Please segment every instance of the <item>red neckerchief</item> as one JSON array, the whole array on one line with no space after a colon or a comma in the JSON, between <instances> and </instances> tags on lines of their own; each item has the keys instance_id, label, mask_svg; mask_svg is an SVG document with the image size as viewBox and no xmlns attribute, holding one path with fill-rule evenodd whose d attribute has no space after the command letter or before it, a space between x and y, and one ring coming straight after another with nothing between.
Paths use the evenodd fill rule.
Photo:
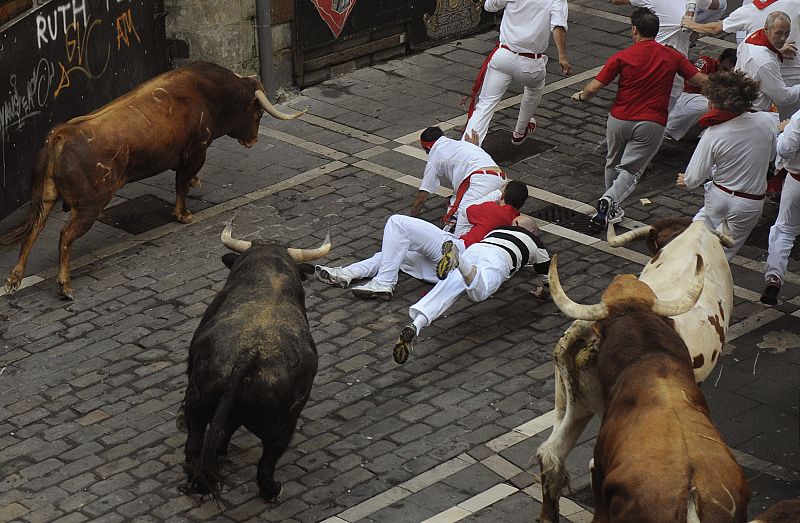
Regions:
<instances>
[{"instance_id":1,"label":"red neckerchief","mask_svg":"<svg viewBox=\"0 0 800 523\"><path fill-rule=\"evenodd\" d=\"M753 0L753 4L757 9L762 10L767 7L773 3L777 1L778 0Z\"/></svg>"},{"instance_id":2,"label":"red neckerchief","mask_svg":"<svg viewBox=\"0 0 800 523\"><path fill-rule=\"evenodd\" d=\"M743 114L742 112L714 109L707 111L700 119L698 124L702 127L708 127L726 122L735 118Z\"/></svg>"},{"instance_id":3,"label":"red neckerchief","mask_svg":"<svg viewBox=\"0 0 800 523\"><path fill-rule=\"evenodd\" d=\"M767 37L764 29L760 29L748 37L745 42L753 45L762 46L766 47L774 52L782 63L783 57L781 52L771 44Z\"/></svg>"}]
</instances>

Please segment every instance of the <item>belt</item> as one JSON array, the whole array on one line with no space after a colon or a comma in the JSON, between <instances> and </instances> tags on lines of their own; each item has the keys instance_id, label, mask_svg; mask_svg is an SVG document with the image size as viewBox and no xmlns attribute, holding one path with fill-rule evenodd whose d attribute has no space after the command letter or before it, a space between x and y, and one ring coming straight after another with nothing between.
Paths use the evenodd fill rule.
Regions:
<instances>
[{"instance_id":1,"label":"belt","mask_svg":"<svg viewBox=\"0 0 800 523\"><path fill-rule=\"evenodd\" d=\"M541 58L546 55L543 54L537 53L528 53L516 52L512 50L505 44L501 44L500 47L520 56L527 57L527 58L536 59Z\"/></svg>"},{"instance_id":2,"label":"belt","mask_svg":"<svg viewBox=\"0 0 800 523\"><path fill-rule=\"evenodd\" d=\"M499 169L480 169L472 172L470 175L479 174L483 174L499 176L500 178L505 179L506 177L505 173Z\"/></svg>"},{"instance_id":3,"label":"belt","mask_svg":"<svg viewBox=\"0 0 800 523\"><path fill-rule=\"evenodd\" d=\"M721 185L716 182L712 182L715 186L724 192L731 194L735 196L752 200L761 200L765 198L764 194L759 195L755 195L747 193L742 192L734 191Z\"/></svg>"}]
</instances>

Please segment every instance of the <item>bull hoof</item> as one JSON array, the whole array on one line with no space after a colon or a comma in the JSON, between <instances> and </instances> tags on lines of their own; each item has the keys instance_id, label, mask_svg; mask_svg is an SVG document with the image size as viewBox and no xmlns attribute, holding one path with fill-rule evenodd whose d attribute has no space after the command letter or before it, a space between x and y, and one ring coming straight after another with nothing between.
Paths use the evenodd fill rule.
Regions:
<instances>
[{"instance_id":1,"label":"bull hoof","mask_svg":"<svg viewBox=\"0 0 800 523\"><path fill-rule=\"evenodd\" d=\"M10 295L14 294L20 287L22 278L16 275L11 274L7 278L5 282L5 289L7 294Z\"/></svg>"},{"instance_id":2,"label":"bull hoof","mask_svg":"<svg viewBox=\"0 0 800 523\"><path fill-rule=\"evenodd\" d=\"M176 421L176 428L179 432L183 433L187 433L187 429L185 417L185 410L184 405L181 405L177 414Z\"/></svg>"},{"instance_id":3,"label":"bull hoof","mask_svg":"<svg viewBox=\"0 0 800 523\"><path fill-rule=\"evenodd\" d=\"M178 214L173 212L173 216L181 223L187 224L192 222L193 220L193 215L190 211L186 211L182 214Z\"/></svg>"},{"instance_id":4,"label":"bull hoof","mask_svg":"<svg viewBox=\"0 0 800 523\"><path fill-rule=\"evenodd\" d=\"M195 189L199 188L203 185L202 184L201 180L197 177L195 175L190 181L190 187Z\"/></svg>"},{"instance_id":5,"label":"bull hoof","mask_svg":"<svg viewBox=\"0 0 800 523\"><path fill-rule=\"evenodd\" d=\"M59 282L58 284L59 288L59 294L62 299L67 300L74 301L74 294L72 288L68 284Z\"/></svg>"},{"instance_id":6,"label":"bull hoof","mask_svg":"<svg viewBox=\"0 0 800 523\"><path fill-rule=\"evenodd\" d=\"M283 487L279 482L271 481L268 485L260 489L260 496L268 502L273 503L278 503L279 498L283 491Z\"/></svg>"}]
</instances>

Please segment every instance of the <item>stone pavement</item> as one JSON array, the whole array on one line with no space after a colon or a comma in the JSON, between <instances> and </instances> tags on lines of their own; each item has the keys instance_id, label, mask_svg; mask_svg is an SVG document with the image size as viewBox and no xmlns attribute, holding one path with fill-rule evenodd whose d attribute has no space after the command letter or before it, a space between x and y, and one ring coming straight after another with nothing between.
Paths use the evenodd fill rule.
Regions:
<instances>
[{"instance_id":1,"label":"stone pavement","mask_svg":"<svg viewBox=\"0 0 800 523\"><path fill-rule=\"evenodd\" d=\"M349 292L314 282L306 284L308 315L319 353L320 371L289 450L280 461L275 477L285 484L281 504L269 505L258 498L254 475L261 445L244 430L233 438L230 470L220 504L201 502L180 494L184 436L175 429L175 415L184 392L186 348L204 310L227 276L218 234L233 215L238 236L279 238L297 247L316 246L330 224L335 246L324 263L343 264L376 251L386 216L409 209L426 157L414 143L421 129L439 121L453 138L464 119L460 101L497 33L487 33L346 75L305 91L288 105L311 110L299 121L264 120L259 144L248 151L229 138L215 141L201 175L203 187L190 193L194 224L174 224L156 208L149 217L164 224L137 235L99 222L77 243L72 271L77 301L61 302L55 295L54 269L60 212L52 217L31 258L26 289L0 301L0 521L325 521L532 521L539 508L532 453L549 432L553 405L552 346L569 323L551 303L540 303L530 295L532 273L521 273L488 301L476 305L464 299L421 336L408 363L398 367L390 357L391 346L407 318L407 307L431 286L402 276L392 302L357 301ZM734 260L735 309L726 352L703 387L715 421L746 472L753 493L750 514L800 492L799 416L800 380L800 278L791 273L777 308L759 305L765 249L755 241ZM568 100L607 56L628 43L627 9L592 0L571 3L569 43L574 74L563 79L552 60L535 136L511 156L496 156L512 177L529 183L533 197L524 209L531 214L555 205L588 214L602 184L602 158L594 149L603 136L611 88L589 105ZM646 259L640 245L614 250L603 241L551 223L542 226L549 251L560 254L563 285L575 300L594 302L615 273L638 273ZM673 188L675 175L691 154L682 147L666 146L631 201L647 196L654 204L627 206L624 228L670 215L692 216L703 196ZM595 419L570 457L571 489L562 503L562 513L570 522L591 520L587 468L597 424ZM111 205L139 205L144 194L171 202L173 180L169 172L123 188ZM514 122L520 93L511 89L494 119L491 144L501 144ZM440 215L444 200L435 197L423 215L433 221ZM5 274L17 257L14 250L0 252L0 270ZM698 48L716 53L725 42L707 39ZM776 214L768 208L764 223Z\"/></svg>"}]
</instances>

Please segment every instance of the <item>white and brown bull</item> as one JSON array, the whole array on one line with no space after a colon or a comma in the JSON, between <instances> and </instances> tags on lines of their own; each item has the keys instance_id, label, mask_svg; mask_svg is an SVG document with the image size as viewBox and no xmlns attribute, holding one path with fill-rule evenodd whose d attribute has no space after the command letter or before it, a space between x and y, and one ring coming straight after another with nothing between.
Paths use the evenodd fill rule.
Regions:
<instances>
[{"instance_id":1,"label":"white and brown bull","mask_svg":"<svg viewBox=\"0 0 800 523\"><path fill-rule=\"evenodd\" d=\"M703 291L705 278L703 258L698 253L684 278L675 282L675 297L668 299L659 298L647 284L630 274L616 276L604 292L600 304L580 305L570 300L561 287L557 272L557 257L551 263L549 279L554 302L568 317L593 322L600 340L596 367L603 404L603 419L595 445L591 471L595 523L745 523L750 492L743 472L712 422L706 401L696 381L687 345L676 330L672 319L692 309Z\"/></svg>"},{"instance_id":2,"label":"white and brown bull","mask_svg":"<svg viewBox=\"0 0 800 523\"><path fill-rule=\"evenodd\" d=\"M186 206L186 196L190 186L198 186L197 174L205 162L206 152L215 138L227 135L249 148L257 142L260 119L265 111L273 117L284 120L296 118L303 113L286 115L271 105L260 82L254 78L240 76L216 64L205 62L196 62L185 67L158 75L92 113L55 126L48 134L44 145L38 153L32 172L31 203L26 219L21 225L0 237L0 245L10 245L21 241L20 257L6 279L5 286L9 294L17 290L23 277L28 256L50 213L59 197L70 216L60 233L58 285L60 295L73 298L69 270L72 243L88 231L101 211L124 184L158 174L171 168L176 171L176 198L173 214L178 221L186 224L193 219Z\"/></svg>"},{"instance_id":3,"label":"white and brown bull","mask_svg":"<svg viewBox=\"0 0 800 523\"><path fill-rule=\"evenodd\" d=\"M733 308L733 284L730 269L722 248L733 243L729 235L712 232L701 222L692 223L685 219L666 219L615 237L612 224L609 228L609 245L619 246L636 239L645 239L653 255L641 273L640 280L648 285L660 300L678 299L683 291L680 283L691 278L698 254L704 260L705 268L704 286L697 302L686 312L671 318L675 330L687 345L696 381L700 383L709 375L720 355ZM554 350L556 419L551 435L536 451L540 467L543 496L542 508L538 522L558 522L558 503L561 491L569 479L564 462L593 415L603 415L603 398L596 366L600 340L593 321L576 320L559 340Z\"/></svg>"}]
</instances>

